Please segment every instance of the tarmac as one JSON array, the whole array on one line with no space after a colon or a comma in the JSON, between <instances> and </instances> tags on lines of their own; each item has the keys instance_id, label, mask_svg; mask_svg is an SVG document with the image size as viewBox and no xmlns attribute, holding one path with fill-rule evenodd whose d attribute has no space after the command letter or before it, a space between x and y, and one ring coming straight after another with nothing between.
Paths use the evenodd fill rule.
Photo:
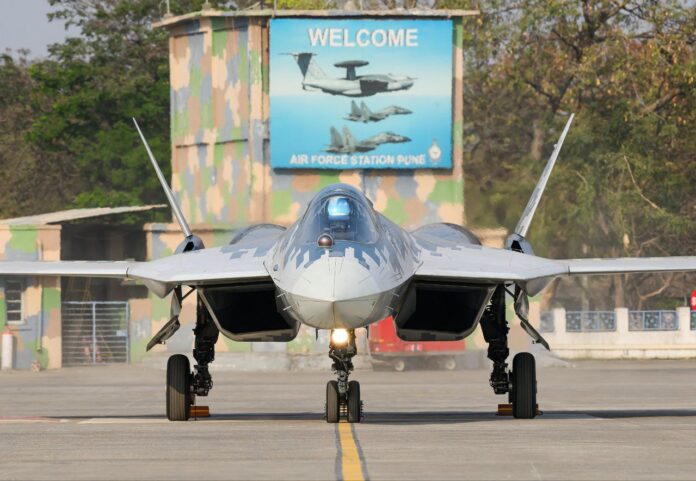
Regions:
<instances>
[{"instance_id":1,"label":"tarmac","mask_svg":"<svg viewBox=\"0 0 696 481\"><path fill-rule=\"evenodd\" d=\"M360 380L365 407L364 423L329 425L322 418L326 380L331 379L327 363L327 372L214 372L215 387L208 398L199 398L199 404L209 404L212 417L188 422L168 422L164 416L164 371L140 365L64 369L37 373L13 371L0 373L0 479L385 479L570 479L696 479L696 361L575 362L575 368L545 367L538 368L540 417L531 421L496 416L497 402L505 402L504 396L495 396L488 386L488 370L381 372L358 370L353 377Z\"/></svg>"}]
</instances>

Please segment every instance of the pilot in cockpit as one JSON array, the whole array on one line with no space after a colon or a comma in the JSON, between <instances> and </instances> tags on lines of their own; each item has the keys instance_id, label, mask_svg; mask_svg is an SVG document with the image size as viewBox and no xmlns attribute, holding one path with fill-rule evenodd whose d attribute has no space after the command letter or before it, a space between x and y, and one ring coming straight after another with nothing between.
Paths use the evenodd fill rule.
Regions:
<instances>
[{"instance_id":1,"label":"pilot in cockpit","mask_svg":"<svg viewBox=\"0 0 696 481\"><path fill-rule=\"evenodd\" d=\"M326 213L328 222L329 232L336 240L355 240L355 226L352 225L353 209L351 200L345 196L334 196L329 199L326 208Z\"/></svg>"},{"instance_id":2,"label":"pilot in cockpit","mask_svg":"<svg viewBox=\"0 0 696 481\"><path fill-rule=\"evenodd\" d=\"M379 234L375 220L366 201L354 196L337 192L320 199L316 202L311 203L302 219L298 224L297 234L302 242L317 243L325 247L332 246L334 241L373 243L377 241ZM326 236L330 242L325 245L320 242Z\"/></svg>"}]
</instances>

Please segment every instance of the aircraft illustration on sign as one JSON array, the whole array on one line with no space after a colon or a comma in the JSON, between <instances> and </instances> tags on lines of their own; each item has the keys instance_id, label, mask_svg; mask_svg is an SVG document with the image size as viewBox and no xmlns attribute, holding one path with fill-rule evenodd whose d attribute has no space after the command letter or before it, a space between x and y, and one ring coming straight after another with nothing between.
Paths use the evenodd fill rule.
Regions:
<instances>
[{"instance_id":1,"label":"aircraft illustration on sign","mask_svg":"<svg viewBox=\"0 0 696 481\"><path fill-rule=\"evenodd\" d=\"M412 110L397 106L390 106L373 113L368 107L365 102L361 102L359 107L355 101L351 101L351 110L350 114L343 118L347 120L366 123L371 122L377 122L393 115L404 115L411 114Z\"/></svg>"},{"instance_id":2,"label":"aircraft illustration on sign","mask_svg":"<svg viewBox=\"0 0 696 481\"><path fill-rule=\"evenodd\" d=\"M411 138L390 132L383 132L359 141L355 139L348 128L344 127L341 134L332 126L330 132L331 138L331 142L325 151L327 152L343 154L350 154L362 152L368 152L375 149L380 145L388 143L400 143L409 142Z\"/></svg>"},{"instance_id":3,"label":"aircraft illustration on sign","mask_svg":"<svg viewBox=\"0 0 696 481\"><path fill-rule=\"evenodd\" d=\"M379 93L396 91L409 89L414 85L415 78L407 76L399 76L391 74L356 75L356 67L368 66L369 62L362 60L351 60L335 63L335 67L346 69L346 75L342 78L331 78L326 75L316 62L315 58L316 54L309 52L288 54L294 57L300 69L302 76L302 86L305 91L319 91L335 95L342 95L350 97L360 97L371 96Z\"/></svg>"},{"instance_id":4,"label":"aircraft illustration on sign","mask_svg":"<svg viewBox=\"0 0 696 481\"><path fill-rule=\"evenodd\" d=\"M533 418L537 414L535 358L529 353L517 353L508 371L508 324L506 318L506 292L513 297L515 311L523 328L535 341L548 348L546 341L528 322L528 296L537 294L556 277L577 275L696 271L696 257L581 259L547 259L534 254L526 235L571 123L571 116L513 233L503 249L483 247L475 235L461 226L435 222L408 232L378 212L362 191L344 184L331 185L318 192L307 206L304 214L289 227L267 224L254 225L238 232L227 246L206 248L190 228L141 131L137 128L184 236L174 255L148 261L0 261L0 276L56 276L109 277L142 281L159 298L171 294L171 318L148 344L148 348L165 341L177 332L183 299L195 292L197 301L193 356L197 362L192 372L187 355L175 354L168 360L166 398L167 418L180 421L189 419L197 396L207 396L213 385L208 368L219 334L238 341L293 341L301 325L331 330L329 352L337 378L326 385L325 421L336 424L344 415L348 422L360 422L363 414L359 382L349 379L356 353L355 330L392 317L398 337L407 341L456 341L471 335L480 323L493 367L489 382L496 394L508 394L515 418Z\"/></svg>"}]
</instances>

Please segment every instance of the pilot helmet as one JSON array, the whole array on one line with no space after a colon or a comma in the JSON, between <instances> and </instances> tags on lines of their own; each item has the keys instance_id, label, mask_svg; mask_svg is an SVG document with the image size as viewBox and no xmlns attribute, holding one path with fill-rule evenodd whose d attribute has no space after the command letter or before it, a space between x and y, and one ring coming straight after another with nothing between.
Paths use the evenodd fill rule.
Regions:
<instances>
[{"instance_id":1,"label":"pilot helmet","mask_svg":"<svg viewBox=\"0 0 696 481\"><path fill-rule=\"evenodd\" d=\"M344 222L350 220L352 209L350 201L346 196L334 196L329 199L327 206L327 215L330 222Z\"/></svg>"}]
</instances>

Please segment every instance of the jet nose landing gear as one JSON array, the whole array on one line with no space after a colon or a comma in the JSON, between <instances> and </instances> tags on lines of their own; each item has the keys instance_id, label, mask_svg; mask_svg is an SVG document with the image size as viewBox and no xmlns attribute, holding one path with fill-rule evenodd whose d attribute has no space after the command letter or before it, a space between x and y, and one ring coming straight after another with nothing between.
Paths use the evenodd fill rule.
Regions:
<instances>
[{"instance_id":1,"label":"jet nose landing gear","mask_svg":"<svg viewBox=\"0 0 696 481\"><path fill-rule=\"evenodd\" d=\"M358 423L362 421L363 407L360 395L360 384L356 381L348 381L349 374L353 369L352 359L357 353L355 341L355 334L353 330L337 329L331 331L329 357L334 361L332 369L337 375L338 381L328 381L326 389L325 420L329 423L337 423L343 418L350 423Z\"/></svg>"}]
</instances>

